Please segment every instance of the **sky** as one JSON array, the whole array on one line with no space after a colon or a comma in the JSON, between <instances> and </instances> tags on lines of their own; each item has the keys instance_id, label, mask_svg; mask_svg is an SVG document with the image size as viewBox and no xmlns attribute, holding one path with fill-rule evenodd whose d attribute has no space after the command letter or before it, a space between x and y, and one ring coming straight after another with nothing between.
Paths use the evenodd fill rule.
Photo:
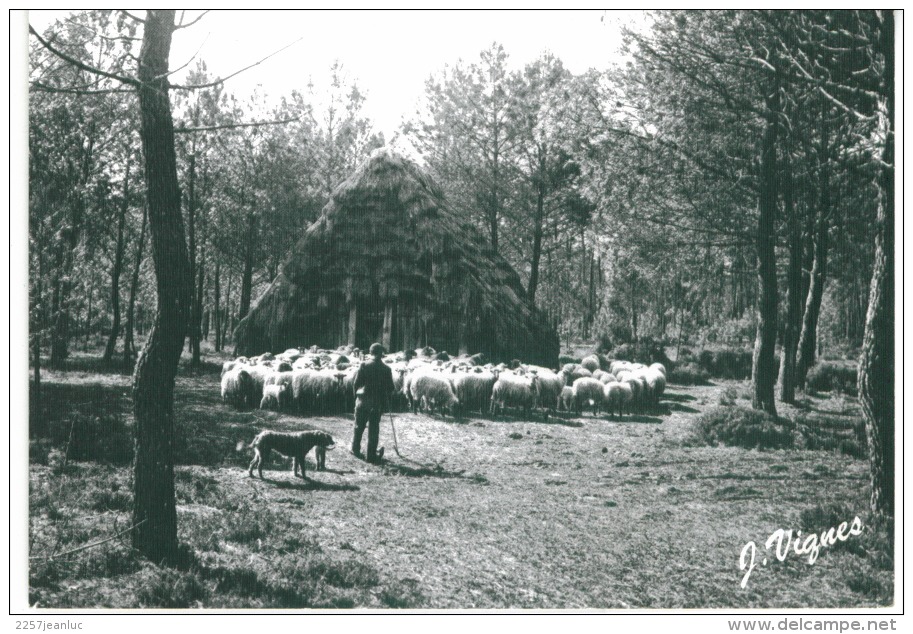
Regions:
<instances>
[{"instance_id":1,"label":"sky","mask_svg":"<svg viewBox=\"0 0 913 634\"><path fill-rule=\"evenodd\" d=\"M302 37L293 46L227 82L226 89L240 97L249 95L258 83L272 100L295 89L305 90L310 78L318 90L329 83L329 68L338 58L350 78L355 80L367 98L363 112L375 122L375 128L389 140L405 115L410 117L423 93L426 78L460 59L474 63L482 50L496 41L505 47L511 68L520 68L548 49L575 75L592 68L605 69L618 59L620 24L636 21L638 12L562 11L247 11L218 10L210 12L190 28L175 32L171 55L171 68L178 68L198 53L214 76L224 76L257 61ZM40 32L68 11L30 11L29 22ZM199 15L199 11L187 12L186 22ZM187 72L176 74L176 84ZM143 10L135 10L134 15L144 16Z\"/></svg>"}]
</instances>

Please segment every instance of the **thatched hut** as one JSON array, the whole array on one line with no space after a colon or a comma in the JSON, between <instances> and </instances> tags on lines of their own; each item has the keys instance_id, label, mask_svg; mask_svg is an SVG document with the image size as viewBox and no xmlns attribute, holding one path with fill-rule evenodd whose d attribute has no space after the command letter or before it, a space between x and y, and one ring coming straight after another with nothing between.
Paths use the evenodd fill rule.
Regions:
<instances>
[{"instance_id":1,"label":"thatched hut","mask_svg":"<svg viewBox=\"0 0 913 634\"><path fill-rule=\"evenodd\" d=\"M314 344L327 349L350 343L363 349L378 340L390 351L430 345L439 351L483 353L491 360L517 359L549 366L557 365L559 337L540 312L528 303L519 276L471 224L448 209L440 190L416 164L385 149L377 151L335 190L320 217L306 231L283 264L280 273L235 331L236 353L244 355Z\"/></svg>"}]
</instances>

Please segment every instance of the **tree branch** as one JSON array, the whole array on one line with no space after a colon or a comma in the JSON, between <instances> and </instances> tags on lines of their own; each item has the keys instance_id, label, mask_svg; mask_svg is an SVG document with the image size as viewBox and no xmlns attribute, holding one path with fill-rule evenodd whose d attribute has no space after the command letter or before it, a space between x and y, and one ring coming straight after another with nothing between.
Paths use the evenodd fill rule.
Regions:
<instances>
[{"instance_id":1,"label":"tree branch","mask_svg":"<svg viewBox=\"0 0 913 634\"><path fill-rule=\"evenodd\" d=\"M223 84L227 80L260 64L304 39L304 35L302 37L279 49L256 62L238 70L223 78L218 79L212 82L203 84L187 85L179 85L171 84L170 88L177 90L193 90L212 87Z\"/></svg>"},{"instance_id":2,"label":"tree branch","mask_svg":"<svg viewBox=\"0 0 913 634\"><path fill-rule=\"evenodd\" d=\"M141 83L136 79L118 75L90 66L67 54L54 48L47 41L43 39L31 25L29 25L29 31L42 45L46 49L56 56L81 69L94 74L110 78L135 87L140 87Z\"/></svg>"},{"instance_id":3,"label":"tree branch","mask_svg":"<svg viewBox=\"0 0 913 634\"><path fill-rule=\"evenodd\" d=\"M173 129L175 134L184 133L189 133L227 129L255 127L270 125L280 125L300 121L299 117L289 119L259 122L241 123L218 125L194 127L181 127Z\"/></svg>"},{"instance_id":4,"label":"tree branch","mask_svg":"<svg viewBox=\"0 0 913 634\"><path fill-rule=\"evenodd\" d=\"M178 30L187 28L193 25L201 20L204 16L210 12L210 10L205 10L196 18L190 22L186 24L179 24L174 30ZM183 14L182 19L183 21Z\"/></svg>"},{"instance_id":5,"label":"tree branch","mask_svg":"<svg viewBox=\"0 0 913 634\"><path fill-rule=\"evenodd\" d=\"M96 89L98 90L79 88L58 88L47 85L37 81L32 81L31 86L35 89L43 92L54 93L61 93L83 95L99 95L117 93L133 93L132 89L121 88L115 89Z\"/></svg>"},{"instance_id":6,"label":"tree branch","mask_svg":"<svg viewBox=\"0 0 913 634\"><path fill-rule=\"evenodd\" d=\"M129 18L141 24L145 24L145 20L135 16L126 10L120 10L120 12Z\"/></svg>"}]
</instances>

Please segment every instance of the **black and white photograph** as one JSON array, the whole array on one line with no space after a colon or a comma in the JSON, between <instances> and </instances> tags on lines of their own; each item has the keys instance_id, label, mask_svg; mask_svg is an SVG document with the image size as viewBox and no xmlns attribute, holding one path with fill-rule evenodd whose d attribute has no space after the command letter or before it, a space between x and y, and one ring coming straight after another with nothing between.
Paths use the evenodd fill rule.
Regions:
<instances>
[{"instance_id":1,"label":"black and white photograph","mask_svg":"<svg viewBox=\"0 0 913 634\"><path fill-rule=\"evenodd\" d=\"M22 102L22 126L11 121L11 181L23 181L11 204L13 277L11 352L11 493L21 512L11 513L11 614L27 615L18 629L54 629L53 614L531 614L728 615L722 629L894 629L903 608L903 436L894 419L901 415L902 215L902 11L866 9L668 10L285 10L50 10L10 12L12 102Z\"/></svg>"}]
</instances>

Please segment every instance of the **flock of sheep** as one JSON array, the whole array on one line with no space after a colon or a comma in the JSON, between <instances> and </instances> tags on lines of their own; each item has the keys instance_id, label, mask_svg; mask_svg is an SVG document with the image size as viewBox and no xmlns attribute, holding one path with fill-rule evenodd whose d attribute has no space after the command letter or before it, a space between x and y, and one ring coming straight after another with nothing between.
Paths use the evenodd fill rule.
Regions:
<instances>
[{"instance_id":1,"label":"flock of sheep","mask_svg":"<svg viewBox=\"0 0 913 634\"><path fill-rule=\"evenodd\" d=\"M666 387L666 370L662 364L645 365L618 360L610 361L594 354L585 358L578 364L567 364L557 371L516 361L497 365L486 363L482 355L451 357L445 352L437 353L431 347L386 355L383 360L392 370L396 388L391 407L453 414L471 412L496 414L509 409L528 416L536 410L575 412L578 416L586 409L591 409L595 417L601 411L620 415L657 402ZM320 350L315 346L307 350L291 349L276 355L265 353L251 358L241 357L223 364L221 384L222 400L240 409L256 407L310 414L328 414L354 411L354 379L363 358L359 349L345 347L332 351Z\"/></svg>"}]
</instances>

